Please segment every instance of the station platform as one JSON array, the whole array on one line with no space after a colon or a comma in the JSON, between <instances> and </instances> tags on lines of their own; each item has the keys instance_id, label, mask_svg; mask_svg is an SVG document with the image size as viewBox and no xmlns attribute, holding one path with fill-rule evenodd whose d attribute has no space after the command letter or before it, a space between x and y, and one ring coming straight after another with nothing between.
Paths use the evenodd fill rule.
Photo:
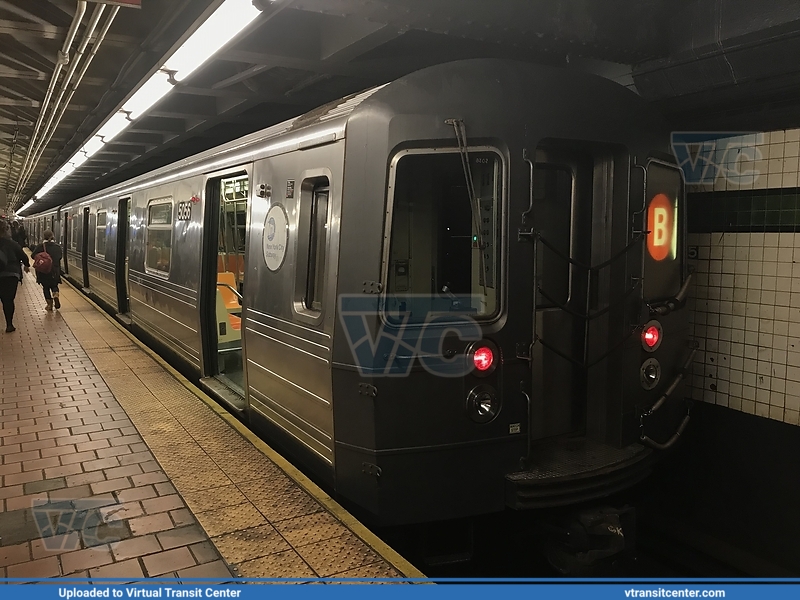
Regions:
<instances>
[{"instance_id":1,"label":"station platform","mask_svg":"<svg viewBox=\"0 0 800 600\"><path fill-rule=\"evenodd\" d=\"M61 310L47 313L42 291L31 271L18 291L14 333L0 333L0 578L231 578L390 578L424 576L367 529L259 438L142 344L84 296L65 284L61 286Z\"/></svg>"}]
</instances>

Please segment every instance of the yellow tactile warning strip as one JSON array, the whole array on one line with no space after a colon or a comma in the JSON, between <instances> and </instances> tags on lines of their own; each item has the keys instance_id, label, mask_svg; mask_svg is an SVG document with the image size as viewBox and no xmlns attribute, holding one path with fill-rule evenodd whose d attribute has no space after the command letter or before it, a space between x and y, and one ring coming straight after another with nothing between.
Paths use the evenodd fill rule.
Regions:
<instances>
[{"instance_id":1,"label":"yellow tactile warning strip","mask_svg":"<svg viewBox=\"0 0 800 600\"><path fill-rule=\"evenodd\" d=\"M61 300L76 308L62 315L119 402L197 519L232 569L242 577L396 577L425 578L423 574L395 552L269 446L81 294L64 285Z\"/></svg>"}]
</instances>

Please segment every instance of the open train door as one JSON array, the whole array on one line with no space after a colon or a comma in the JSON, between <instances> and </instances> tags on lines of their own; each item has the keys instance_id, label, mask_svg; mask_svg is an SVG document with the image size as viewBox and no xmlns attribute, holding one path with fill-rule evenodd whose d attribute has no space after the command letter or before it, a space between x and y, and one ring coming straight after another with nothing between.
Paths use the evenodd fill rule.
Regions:
<instances>
[{"instance_id":1,"label":"open train door","mask_svg":"<svg viewBox=\"0 0 800 600\"><path fill-rule=\"evenodd\" d=\"M206 183L205 202L202 273L200 291L201 336L203 347L203 376L200 381L203 386L239 413L246 409L246 391L243 339L245 318L242 300L246 278L245 255L247 232L247 218L250 201L250 175L244 166L210 177Z\"/></svg>"}]
</instances>

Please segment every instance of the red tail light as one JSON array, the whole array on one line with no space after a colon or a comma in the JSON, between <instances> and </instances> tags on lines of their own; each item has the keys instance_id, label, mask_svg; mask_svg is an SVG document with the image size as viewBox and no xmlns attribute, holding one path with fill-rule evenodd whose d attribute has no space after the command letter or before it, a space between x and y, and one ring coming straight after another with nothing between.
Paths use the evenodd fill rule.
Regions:
<instances>
[{"instance_id":1,"label":"red tail light","mask_svg":"<svg viewBox=\"0 0 800 600\"><path fill-rule=\"evenodd\" d=\"M486 346L483 346L476 349L473 354L473 362L476 369L480 372L485 372L492 368L495 358L492 349Z\"/></svg>"},{"instance_id":2,"label":"red tail light","mask_svg":"<svg viewBox=\"0 0 800 600\"><path fill-rule=\"evenodd\" d=\"M644 344L649 348L654 348L659 343L661 336L660 330L655 326L650 326L645 328L642 335L642 339Z\"/></svg>"}]
</instances>

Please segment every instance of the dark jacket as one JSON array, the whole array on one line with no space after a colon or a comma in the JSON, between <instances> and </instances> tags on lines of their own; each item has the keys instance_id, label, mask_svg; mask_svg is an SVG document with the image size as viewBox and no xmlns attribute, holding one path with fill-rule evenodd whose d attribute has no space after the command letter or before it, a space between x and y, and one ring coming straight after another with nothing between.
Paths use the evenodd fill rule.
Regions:
<instances>
[{"instance_id":1,"label":"dark jacket","mask_svg":"<svg viewBox=\"0 0 800 600\"><path fill-rule=\"evenodd\" d=\"M14 239L20 246L24 248L27 244L27 234L23 227L19 227L17 231L12 234Z\"/></svg>"},{"instance_id":2,"label":"dark jacket","mask_svg":"<svg viewBox=\"0 0 800 600\"><path fill-rule=\"evenodd\" d=\"M36 276L37 283L45 285L54 285L60 282L61 271L60 267L63 255L61 247L55 242L46 241L46 250L52 260L52 269L50 273L41 273L37 271ZM45 250L45 244L39 244L34 249L32 253L32 258L35 259L37 255Z\"/></svg>"},{"instance_id":3,"label":"dark jacket","mask_svg":"<svg viewBox=\"0 0 800 600\"><path fill-rule=\"evenodd\" d=\"M27 256L23 251L19 244L9 237L0 237L0 248L6 256L7 264L4 270L0 273L0 277L7 277L14 276L20 281L22 277L22 272L21 265L29 266L30 262Z\"/></svg>"}]
</instances>

